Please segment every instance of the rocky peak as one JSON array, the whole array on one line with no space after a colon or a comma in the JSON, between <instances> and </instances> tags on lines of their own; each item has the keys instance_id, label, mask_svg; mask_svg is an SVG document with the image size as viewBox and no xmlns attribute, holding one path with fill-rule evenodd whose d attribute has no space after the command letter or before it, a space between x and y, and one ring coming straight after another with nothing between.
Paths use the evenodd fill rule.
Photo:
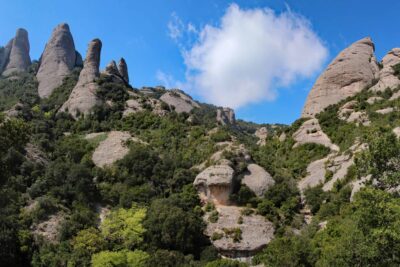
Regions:
<instances>
[{"instance_id":1,"label":"rocky peak","mask_svg":"<svg viewBox=\"0 0 400 267\"><path fill-rule=\"evenodd\" d=\"M68 24L64 23L60 24L54 29L41 57L40 66L37 75L37 79L39 83L38 92L41 98L49 97L55 88L56 88L62 84L64 77L70 74L70 73L76 64L76 52L73 38Z\"/></svg>"},{"instance_id":2,"label":"rocky peak","mask_svg":"<svg viewBox=\"0 0 400 267\"><path fill-rule=\"evenodd\" d=\"M380 79L379 79L378 83L371 88L371 90L376 91L383 91L387 88L394 89L399 85L400 85L400 80L395 74L394 76L394 71L392 67L400 63L400 48L395 48L388 52L388 54L383 57L382 62L381 62L383 67L379 72Z\"/></svg>"},{"instance_id":3,"label":"rocky peak","mask_svg":"<svg viewBox=\"0 0 400 267\"><path fill-rule=\"evenodd\" d=\"M98 39L93 39L89 44L85 61L84 62L84 66L80 74L78 82L74 88L69 98L63 105L60 110L61 111L69 112L75 119L79 113L88 114L92 108L100 102L96 95L96 91L98 86L94 80L99 77L100 56L102 45L101 41Z\"/></svg>"},{"instance_id":4,"label":"rocky peak","mask_svg":"<svg viewBox=\"0 0 400 267\"><path fill-rule=\"evenodd\" d=\"M106 66L105 73L109 75L115 75L120 76L120 74L117 66L115 61L114 60L110 60L112 61Z\"/></svg>"},{"instance_id":5,"label":"rocky peak","mask_svg":"<svg viewBox=\"0 0 400 267\"><path fill-rule=\"evenodd\" d=\"M6 46L6 50L9 50L8 55L5 59L6 64L2 73L3 76L8 76L15 72L23 72L27 70L31 63L30 55L29 54L30 48L28 36L28 32L24 29L21 28L17 30L15 37L9 42L10 43Z\"/></svg>"},{"instance_id":6,"label":"rocky peak","mask_svg":"<svg viewBox=\"0 0 400 267\"><path fill-rule=\"evenodd\" d=\"M332 61L324 72L320 75L309 94L302 113L302 117L312 117L324 110L327 106L338 103L340 101L359 92L366 87L371 85L379 76L379 70L374 53L374 45L371 39L367 37L356 42L347 48L340 52L338 56Z\"/></svg>"},{"instance_id":7,"label":"rocky peak","mask_svg":"<svg viewBox=\"0 0 400 267\"><path fill-rule=\"evenodd\" d=\"M118 69L121 76L125 81L128 85L129 83L129 77L127 64L124 58L121 58L118 64Z\"/></svg>"},{"instance_id":8,"label":"rocky peak","mask_svg":"<svg viewBox=\"0 0 400 267\"><path fill-rule=\"evenodd\" d=\"M234 110L230 108L225 107L223 108L218 108L217 111L217 116L216 118L217 122L221 124L222 125L226 125L230 124L231 125L235 124L235 115Z\"/></svg>"}]
</instances>

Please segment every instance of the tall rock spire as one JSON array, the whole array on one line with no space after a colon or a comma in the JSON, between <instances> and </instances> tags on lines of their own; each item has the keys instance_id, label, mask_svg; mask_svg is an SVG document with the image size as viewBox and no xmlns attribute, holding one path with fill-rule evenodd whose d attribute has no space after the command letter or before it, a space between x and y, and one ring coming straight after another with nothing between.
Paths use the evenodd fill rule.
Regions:
<instances>
[{"instance_id":1,"label":"tall rock spire","mask_svg":"<svg viewBox=\"0 0 400 267\"><path fill-rule=\"evenodd\" d=\"M2 73L3 76L8 76L15 72L23 72L27 70L31 63L30 55L29 54L30 48L28 36L28 32L24 29L18 29L14 38L9 42L8 48L10 49L6 65Z\"/></svg>"},{"instance_id":2,"label":"tall rock spire","mask_svg":"<svg viewBox=\"0 0 400 267\"><path fill-rule=\"evenodd\" d=\"M324 72L320 75L310 92L308 96L302 113L302 117L313 117L330 105L335 104L342 100L359 92L366 87L371 85L375 79L379 77L379 70L374 53L374 45L370 38L368 37L356 42L344 50L332 61Z\"/></svg>"},{"instance_id":3,"label":"tall rock spire","mask_svg":"<svg viewBox=\"0 0 400 267\"><path fill-rule=\"evenodd\" d=\"M97 82L96 84L95 79L99 77L99 73L100 57L102 45L101 41L98 39L93 39L89 44L83 69L80 74L78 82L71 93L68 100L64 103L60 110L61 111L68 112L75 118L77 118L79 114L87 115L94 106L100 103L100 101L96 95L96 91L98 87Z\"/></svg>"},{"instance_id":4,"label":"tall rock spire","mask_svg":"<svg viewBox=\"0 0 400 267\"><path fill-rule=\"evenodd\" d=\"M37 79L39 83L38 92L40 97L44 98L48 97L52 94L53 90L62 84L64 77L70 74L76 63L76 52L73 38L68 25L64 23L58 25L53 31L41 57L40 66L37 75Z\"/></svg>"},{"instance_id":5,"label":"tall rock spire","mask_svg":"<svg viewBox=\"0 0 400 267\"><path fill-rule=\"evenodd\" d=\"M121 76L128 85L129 83L129 79L128 68L126 62L124 58L121 58L118 65L118 69Z\"/></svg>"}]
</instances>

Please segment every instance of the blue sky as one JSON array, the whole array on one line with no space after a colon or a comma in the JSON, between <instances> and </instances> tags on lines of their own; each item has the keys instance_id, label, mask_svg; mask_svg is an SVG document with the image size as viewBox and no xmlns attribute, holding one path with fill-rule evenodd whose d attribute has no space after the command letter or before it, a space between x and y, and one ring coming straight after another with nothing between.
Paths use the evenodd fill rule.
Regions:
<instances>
[{"instance_id":1,"label":"blue sky","mask_svg":"<svg viewBox=\"0 0 400 267\"><path fill-rule=\"evenodd\" d=\"M382 0L378 2L370 0L359 1L351 0L295 0L291 1L265 0L226 1L164 0L132 1L124 0L104 1L100 0L74 1L39 0L34 1L10 0L0 0L1 11L0 22L0 45L5 45L14 34L17 27L22 27L28 29L31 46L31 58L38 59L54 27L61 22L67 22L70 26L77 49L84 55L89 41L94 38L100 38L103 43L101 67L103 67L112 59L117 59L122 56L126 59L134 87L153 86L164 83L160 78L160 73L167 75L171 84L191 87L188 81L188 58L183 56L182 51L191 52L193 60L193 46L200 41L198 34L207 25L213 27L218 31L221 27L221 19L227 16L228 9L234 2L241 13L251 10L273 9L276 16L289 11L307 21L309 29L315 34L327 52L326 56L315 59L315 64L310 67L310 73L294 79L286 86L278 86L274 81L280 77L272 77L273 83L268 85L274 96L265 96L267 100L240 102L239 108L235 108L237 117L243 119L257 122L276 123L290 123L298 118L307 95L315 80L323 69L338 52L353 42L366 36L371 36L375 43L377 59L381 59L391 48L400 46L400 39L398 15L400 8L400 1L390 0ZM179 40L171 38L171 23L181 23L186 32L180 35ZM205 101L204 92L193 90L191 94L200 101ZM189 24L197 31L197 35L186 31ZM225 103L217 93L213 101L217 103ZM245 94L231 94L233 98L247 98ZM261 66L268 68L268 62L261 62ZM275 62L274 69L281 67Z\"/></svg>"}]
</instances>

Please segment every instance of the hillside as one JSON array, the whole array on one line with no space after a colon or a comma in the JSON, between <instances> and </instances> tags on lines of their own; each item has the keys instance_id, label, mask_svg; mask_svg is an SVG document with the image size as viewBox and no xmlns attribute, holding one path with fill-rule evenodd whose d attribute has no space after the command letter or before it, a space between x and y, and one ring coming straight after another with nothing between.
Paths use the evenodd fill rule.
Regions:
<instances>
[{"instance_id":1,"label":"hillside","mask_svg":"<svg viewBox=\"0 0 400 267\"><path fill-rule=\"evenodd\" d=\"M180 89L167 89L161 86L134 88L128 73L128 63L122 58L117 62L111 61L104 70L100 70L102 42L98 38L90 41L84 60L76 48L68 24L60 24L54 30L39 61L30 59L28 31L20 29L5 47L0 48L0 191L0 266L312 266L395 266L400 264L399 243L400 201L398 197L400 137L400 53L398 47L392 50L379 62L375 59L373 42L369 37L356 42L339 54L321 75L310 92L301 117L290 126L265 124L261 125L236 119L233 109L198 102Z\"/></svg>"}]
</instances>

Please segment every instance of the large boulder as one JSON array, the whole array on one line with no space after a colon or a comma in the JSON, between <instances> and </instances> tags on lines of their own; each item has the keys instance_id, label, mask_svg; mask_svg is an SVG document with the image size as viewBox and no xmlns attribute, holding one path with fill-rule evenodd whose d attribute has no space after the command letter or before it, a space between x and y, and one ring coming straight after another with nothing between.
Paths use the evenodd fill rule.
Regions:
<instances>
[{"instance_id":1,"label":"large boulder","mask_svg":"<svg viewBox=\"0 0 400 267\"><path fill-rule=\"evenodd\" d=\"M324 110L327 106L338 103L340 101L356 94L366 87L371 85L379 76L379 69L374 54L374 45L369 36L354 43L349 47L343 50L330 64L327 68L317 80L309 94L302 112L302 117L313 117L320 112Z\"/></svg>"},{"instance_id":2,"label":"large boulder","mask_svg":"<svg viewBox=\"0 0 400 267\"><path fill-rule=\"evenodd\" d=\"M47 44L41 57L39 69L37 75L37 79L39 83L38 90L39 95L42 99L50 96L55 88L59 87L62 83L64 78L71 73L76 64L76 52L73 38L69 28L68 24L62 23L55 28Z\"/></svg>"},{"instance_id":3,"label":"large boulder","mask_svg":"<svg viewBox=\"0 0 400 267\"><path fill-rule=\"evenodd\" d=\"M176 112L179 113L185 112L188 113L194 108L200 108L199 104L194 101L191 97L185 94L180 90L174 89L176 90L171 90L163 94L160 98L162 101L173 107Z\"/></svg>"},{"instance_id":4,"label":"large boulder","mask_svg":"<svg viewBox=\"0 0 400 267\"><path fill-rule=\"evenodd\" d=\"M28 36L28 32L24 29L19 28L17 31L15 36L9 43L5 49L9 49L8 57L6 60L7 62L2 73L3 76L9 76L16 72L23 72L27 70L31 63L30 54L29 56L30 46Z\"/></svg>"},{"instance_id":5,"label":"large boulder","mask_svg":"<svg viewBox=\"0 0 400 267\"><path fill-rule=\"evenodd\" d=\"M211 242L221 255L232 258L239 258L245 261L250 261L252 256L253 256L268 244L274 238L274 229L273 224L260 215L253 214L248 216L242 215L242 208L234 206L217 206L216 209L218 213L218 220L214 223L212 223L208 220L209 214L206 214L204 218L207 223L205 234L211 237ZM219 239L215 237L219 235Z\"/></svg>"},{"instance_id":6,"label":"large boulder","mask_svg":"<svg viewBox=\"0 0 400 267\"><path fill-rule=\"evenodd\" d=\"M77 118L79 114L88 115L91 109L95 106L101 103L96 94L96 90L98 89L98 85L94 80L99 77L99 72L100 56L102 44L99 39L93 39L89 44L86 57L83 68L80 74L79 79L76 85L72 91L70 96L68 100L64 103L60 110L60 111L64 112L68 112L75 118Z\"/></svg>"},{"instance_id":7,"label":"large boulder","mask_svg":"<svg viewBox=\"0 0 400 267\"><path fill-rule=\"evenodd\" d=\"M272 177L265 169L258 165L252 163L247 166L247 171L243 177L242 181L242 184L244 184L254 192L258 197L262 197L267 190L272 186L276 183L275 182Z\"/></svg>"},{"instance_id":8,"label":"large boulder","mask_svg":"<svg viewBox=\"0 0 400 267\"><path fill-rule=\"evenodd\" d=\"M400 85L400 80L395 74L394 76L394 71L392 67L395 65L400 64L400 48L395 48L388 52L389 53L383 57L382 61L382 65L383 67L379 72L379 78L380 76L378 83L372 87L371 88L372 91L383 91L387 88L393 89L398 88L396 87Z\"/></svg>"},{"instance_id":9,"label":"large boulder","mask_svg":"<svg viewBox=\"0 0 400 267\"><path fill-rule=\"evenodd\" d=\"M198 191L201 198L203 202L214 202L215 204L224 205L229 204L229 197L232 192L233 188L233 184L234 170L228 165L215 165L207 168L198 174L194 182L194 185Z\"/></svg>"}]
</instances>

